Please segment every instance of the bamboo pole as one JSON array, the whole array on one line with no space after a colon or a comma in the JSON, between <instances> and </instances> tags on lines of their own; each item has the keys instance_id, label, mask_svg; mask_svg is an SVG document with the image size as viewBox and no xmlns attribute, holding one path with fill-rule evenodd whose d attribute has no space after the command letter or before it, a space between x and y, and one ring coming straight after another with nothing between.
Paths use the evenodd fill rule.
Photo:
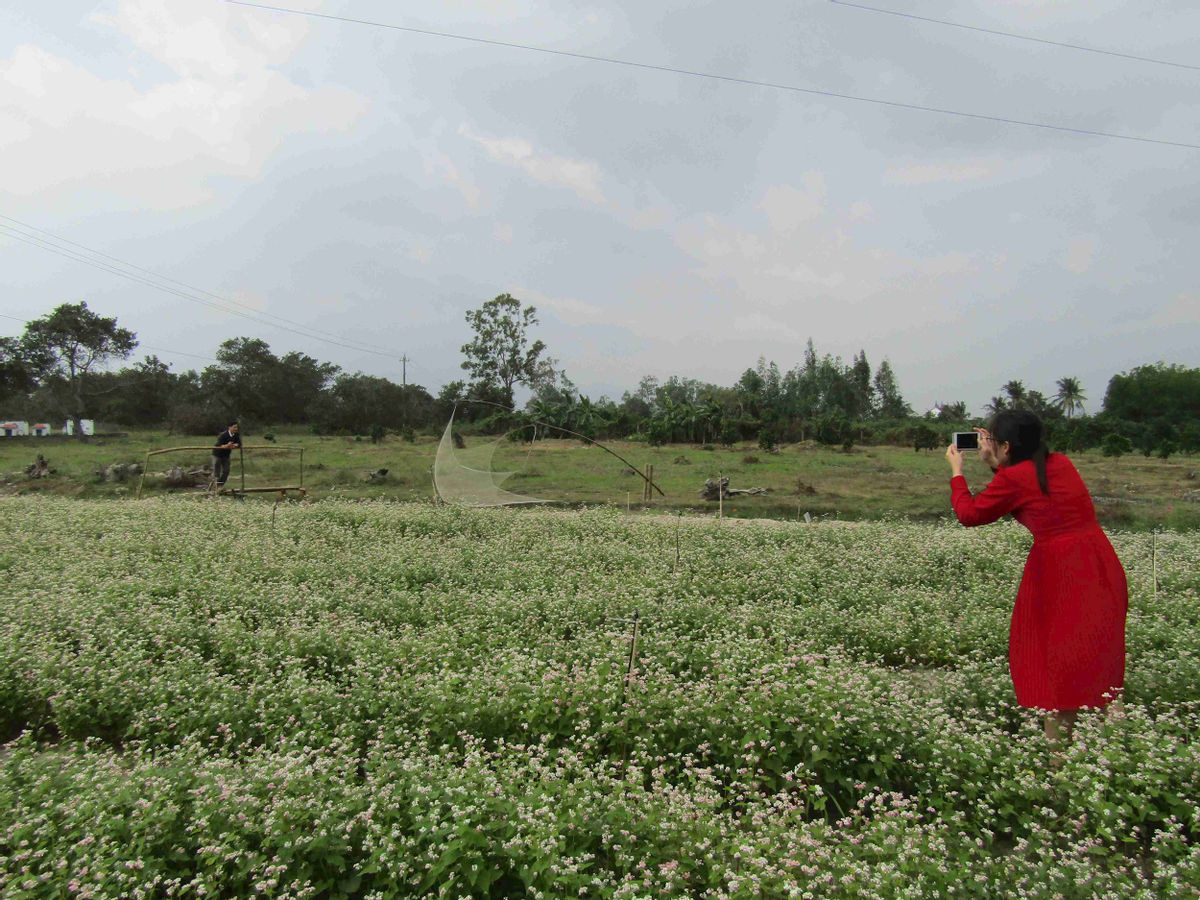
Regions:
<instances>
[{"instance_id":1,"label":"bamboo pole","mask_svg":"<svg viewBox=\"0 0 1200 900\"><path fill-rule=\"evenodd\" d=\"M147 456L150 456L173 452L202 450L211 451L213 448L209 446L181 446L148 451ZM303 451L302 447L269 445L251 445L241 448L245 450L291 451Z\"/></svg>"},{"instance_id":2,"label":"bamboo pole","mask_svg":"<svg viewBox=\"0 0 1200 900\"><path fill-rule=\"evenodd\" d=\"M287 491L296 491L302 494L308 493L303 487L296 485L289 485L287 486L253 487L230 493L240 493L244 494L253 493L269 493L278 492L282 494Z\"/></svg>"},{"instance_id":3,"label":"bamboo pole","mask_svg":"<svg viewBox=\"0 0 1200 900\"><path fill-rule=\"evenodd\" d=\"M678 572L681 560L680 539L680 525L683 514L681 510L677 515L677 519L675 529L675 565L673 571Z\"/></svg>"},{"instance_id":4,"label":"bamboo pole","mask_svg":"<svg viewBox=\"0 0 1200 900\"><path fill-rule=\"evenodd\" d=\"M634 669L640 618L639 612L635 609L632 621L633 626L632 635L625 682L625 689L627 690L632 679Z\"/></svg>"},{"instance_id":5,"label":"bamboo pole","mask_svg":"<svg viewBox=\"0 0 1200 900\"><path fill-rule=\"evenodd\" d=\"M658 491L659 495L665 497L665 493L647 477L644 472L601 442L580 433L558 426L536 420L530 419L528 423L548 429L560 432L580 439L598 447L605 452L617 458L645 480L650 482L654 490ZM464 402L478 403L497 407L511 413L516 413L515 409L491 401L468 398L456 402L455 411L457 408L457 402Z\"/></svg>"},{"instance_id":6,"label":"bamboo pole","mask_svg":"<svg viewBox=\"0 0 1200 900\"><path fill-rule=\"evenodd\" d=\"M251 445L240 447L241 477L242 490L238 493L243 493L283 490L297 490L302 493L306 493L303 488L303 447L295 446L260 445ZM254 450L296 452L300 452L300 486L246 489L245 483L244 450ZM151 456L184 451L212 451L212 446L182 446L151 450L147 450L137 492L136 499L141 499L146 474Z\"/></svg>"},{"instance_id":7,"label":"bamboo pole","mask_svg":"<svg viewBox=\"0 0 1200 900\"><path fill-rule=\"evenodd\" d=\"M1157 530L1152 531L1152 564L1153 592L1154 600L1157 602L1159 582L1157 575Z\"/></svg>"},{"instance_id":8,"label":"bamboo pole","mask_svg":"<svg viewBox=\"0 0 1200 900\"><path fill-rule=\"evenodd\" d=\"M137 495L137 499L140 500L142 495L142 491L149 462L150 451L148 449L143 466L143 470L140 477Z\"/></svg>"}]
</instances>

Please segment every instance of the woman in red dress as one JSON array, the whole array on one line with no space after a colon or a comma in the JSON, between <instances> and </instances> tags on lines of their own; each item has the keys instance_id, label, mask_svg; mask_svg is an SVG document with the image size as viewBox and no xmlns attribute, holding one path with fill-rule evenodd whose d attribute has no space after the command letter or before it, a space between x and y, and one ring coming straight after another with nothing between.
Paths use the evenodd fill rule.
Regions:
<instances>
[{"instance_id":1,"label":"woman in red dress","mask_svg":"<svg viewBox=\"0 0 1200 900\"><path fill-rule=\"evenodd\" d=\"M952 505L960 522L967 527L988 524L1010 513L1033 534L1034 542L1026 562L1011 621L1008 661L1019 705L1046 710L1045 732L1053 742L1069 735L1079 708L1107 706L1123 689L1125 664L1125 628L1128 600L1126 574L1110 542L1097 521L1091 497L1073 464L1064 455L1047 453L1040 419L1029 411L1010 411L997 414L990 431L980 428L980 456L996 473L984 490L973 497L962 474L962 453L952 445L945 453L951 468Z\"/></svg>"}]
</instances>

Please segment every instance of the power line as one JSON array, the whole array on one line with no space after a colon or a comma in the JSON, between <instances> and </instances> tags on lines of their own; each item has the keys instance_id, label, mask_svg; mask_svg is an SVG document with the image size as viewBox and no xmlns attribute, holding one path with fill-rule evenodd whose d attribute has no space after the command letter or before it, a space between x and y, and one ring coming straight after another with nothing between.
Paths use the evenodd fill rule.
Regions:
<instances>
[{"instance_id":1,"label":"power line","mask_svg":"<svg viewBox=\"0 0 1200 900\"><path fill-rule=\"evenodd\" d=\"M845 93L711 73L595 55L405 26L375 21L253 3L246 0L223 0L229 4L260 10L369 26L410 33L547 54L557 56L675 74L749 86L760 87L808 95L866 103L888 107L1083 135L1200 150L1199 144L1044 123L855 95Z\"/></svg>"},{"instance_id":2,"label":"power line","mask_svg":"<svg viewBox=\"0 0 1200 900\"><path fill-rule=\"evenodd\" d=\"M158 347L146 344L139 341L138 346L139 349L148 350L158 353L164 353L197 359L208 362L219 364L220 361L214 358L188 352ZM20 317L0 313L0 318L3 318L19 322L28 326L29 321Z\"/></svg>"},{"instance_id":3,"label":"power line","mask_svg":"<svg viewBox=\"0 0 1200 900\"><path fill-rule=\"evenodd\" d=\"M178 356L188 357L214 363L219 363L219 361L213 358L186 352L156 347L144 344L139 344L139 348L160 353L166 353Z\"/></svg>"},{"instance_id":4,"label":"power line","mask_svg":"<svg viewBox=\"0 0 1200 900\"><path fill-rule=\"evenodd\" d=\"M19 322L23 324L28 324L26 320L19 317L9 315L0 313L0 318L8 319Z\"/></svg>"},{"instance_id":5,"label":"power line","mask_svg":"<svg viewBox=\"0 0 1200 900\"><path fill-rule=\"evenodd\" d=\"M1196 71L1200 71L1200 66L1159 59L1065 42L1057 41L945 20L839 0L828 0L832 4L919 21L954 27L967 30L1070 49Z\"/></svg>"},{"instance_id":6,"label":"power line","mask_svg":"<svg viewBox=\"0 0 1200 900\"><path fill-rule=\"evenodd\" d=\"M208 307L212 309L252 321L262 322L257 316L235 309L228 308L189 294L185 292L89 258L31 235L24 235L0 223L0 232L6 236L111 273L173 295ZM265 323L310 339L320 340L358 352L368 352L393 358L392 354L371 350L367 350L329 338L309 333L277 323Z\"/></svg>"},{"instance_id":7,"label":"power line","mask_svg":"<svg viewBox=\"0 0 1200 900\"><path fill-rule=\"evenodd\" d=\"M255 310L249 306L161 274L91 248L9 216L0 214L0 218L16 224L22 228L51 238L55 241L75 247L85 252L111 261L125 267L145 274L159 280L174 284L193 292L210 297L221 303L248 310L250 314L259 319L269 319L310 332L314 330L303 324L271 313ZM387 349L358 341L350 341L365 348L370 353L372 349L392 355ZM312 336L321 339L322 335L314 334ZM0 228L7 227L0 223Z\"/></svg>"},{"instance_id":8,"label":"power line","mask_svg":"<svg viewBox=\"0 0 1200 900\"><path fill-rule=\"evenodd\" d=\"M287 331L312 340L317 340L357 352L369 353L395 360L395 352L357 342L349 342L330 338L298 323L270 314L247 310L251 308L213 293L161 275L37 228L8 216L0 215L0 219L14 222L23 228L49 236L45 238L31 234L0 222L0 234L40 248L212 309ZM91 254L99 259L84 255ZM206 299L204 295L215 299Z\"/></svg>"}]
</instances>

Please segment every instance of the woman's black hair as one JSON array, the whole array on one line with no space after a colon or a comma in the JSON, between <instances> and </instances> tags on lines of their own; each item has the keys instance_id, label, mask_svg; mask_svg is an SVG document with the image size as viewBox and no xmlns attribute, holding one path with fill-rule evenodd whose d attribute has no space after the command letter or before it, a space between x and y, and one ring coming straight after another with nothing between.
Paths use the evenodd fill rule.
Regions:
<instances>
[{"instance_id":1,"label":"woman's black hair","mask_svg":"<svg viewBox=\"0 0 1200 900\"><path fill-rule=\"evenodd\" d=\"M1042 423L1036 414L1027 410L1006 410L997 414L993 420L989 430L997 445L1007 442L1010 446L1008 464L1012 465L1032 459L1035 466L1038 482L1043 494L1049 494L1046 472L1047 447L1043 439L1044 431Z\"/></svg>"}]
</instances>

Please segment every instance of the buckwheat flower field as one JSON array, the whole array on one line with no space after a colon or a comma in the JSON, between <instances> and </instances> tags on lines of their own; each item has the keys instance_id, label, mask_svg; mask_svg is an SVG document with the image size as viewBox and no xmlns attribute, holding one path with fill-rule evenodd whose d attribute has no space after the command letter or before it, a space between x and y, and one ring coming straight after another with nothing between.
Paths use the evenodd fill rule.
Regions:
<instances>
[{"instance_id":1,"label":"buckwheat flower field","mask_svg":"<svg viewBox=\"0 0 1200 900\"><path fill-rule=\"evenodd\" d=\"M1073 744L1058 757L1044 741L1038 716L1016 707L1006 662L1008 616L1030 538L1014 523L971 531L949 524L743 525L626 518L614 512L476 511L383 503L247 504L205 501L93 502L13 497L0 509L0 835L0 894L7 898L208 897L341 898L441 897L740 898L1005 895L1031 897L1198 896L1200 881L1200 535L1113 534L1131 580L1126 715L1083 714ZM639 629L632 679L626 679L635 610Z\"/></svg>"}]
</instances>

